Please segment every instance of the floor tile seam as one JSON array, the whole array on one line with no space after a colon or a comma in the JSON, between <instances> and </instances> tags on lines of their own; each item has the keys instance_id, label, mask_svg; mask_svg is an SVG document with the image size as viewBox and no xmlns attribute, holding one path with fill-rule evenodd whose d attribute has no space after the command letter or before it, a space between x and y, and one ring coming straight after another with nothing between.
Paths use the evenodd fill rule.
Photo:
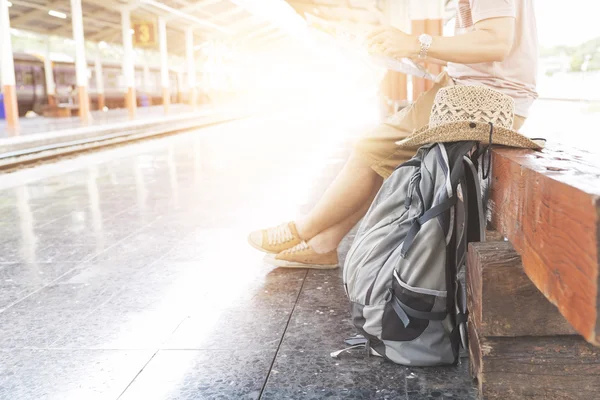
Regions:
<instances>
[{"instance_id":1,"label":"floor tile seam","mask_svg":"<svg viewBox=\"0 0 600 400\"><path fill-rule=\"evenodd\" d=\"M135 235L139 233L157 220L160 217L155 217L152 221L133 231L128 234L124 237L118 240L114 243L93 256L81 262L81 264L90 262L91 261L115 247L121 244ZM163 258L161 256L159 259ZM155 262L151 263L152 264Z\"/></svg>"},{"instance_id":2,"label":"floor tile seam","mask_svg":"<svg viewBox=\"0 0 600 400\"><path fill-rule=\"evenodd\" d=\"M160 258L161 260L167 258L168 258L168 256L175 252L179 244L183 243L187 239L192 236L195 235L195 232L191 232L187 234L182 238L182 239L169 250ZM152 222L156 222L156 220ZM155 218L158 219L159 217Z\"/></svg>"},{"instance_id":3,"label":"floor tile seam","mask_svg":"<svg viewBox=\"0 0 600 400\"><path fill-rule=\"evenodd\" d=\"M258 398L259 400L262 399L264 392L266 388L274 365L285 337L287 331L299 299L302 293L303 288L307 278L309 270L307 269L304 276L303 280L295 300L294 304L290 313L284 329L272 360L269 367L268 371L262 386Z\"/></svg>"},{"instance_id":4,"label":"floor tile seam","mask_svg":"<svg viewBox=\"0 0 600 400\"><path fill-rule=\"evenodd\" d=\"M87 313L83 316L83 320L87 318L110 301L116 297L123 292L127 288L123 288L118 290L114 293L101 302L95 307L94 307ZM71 326L66 333L58 338L49 345L51 346L58 342L67 336L71 332L74 330ZM170 334L172 335L175 331L188 317L186 316L181 319L181 320L177 325L176 329ZM149 267L163 258L160 256L158 259L148 264ZM107 290L109 289L104 289Z\"/></svg>"},{"instance_id":5,"label":"floor tile seam","mask_svg":"<svg viewBox=\"0 0 600 400\"><path fill-rule=\"evenodd\" d=\"M70 215L71 212L67 212L59 217L47 222L40 225L34 226L37 228L43 228L57 221ZM120 215L133 208L137 205L133 205L117 213L112 213L114 214L110 217L105 220L107 221L111 221ZM48 247L49 247L53 245L49 245ZM104 220L101 222L105 222Z\"/></svg>"},{"instance_id":6,"label":"floor tile seam","mask_svg":"<svg viewBox=\"0 0 600 400\"><path fill-rule=\"evenodd\" d=\"M267 348L255 348L251 350L248 349L248 345L244 347L178 347L159 347L159 351L201 351L230 352L263 352L272 351L276 349L265 347Z\"/></svg>"},{"instance_id":7,"label":"floor tile seam","mask_svg":"<svg viewBox=\"0 0 600 400\"><path fill-rule=\"evenodd\" d=\"M172 331L162 339L161 340L158 347L158 351L164 349L160 346L162 345L168 342L168 341L186 321L187 320L189 319L189 315L184 315L186 316L182 316L182 317L178 324L174 327Z\"/></svg>"},{"instance_id":8,"label":"floor tile seam","mask_svg":"<svg viewBox=\"0 0 600 400\"><path fill-rule=\"evenodd\" d=\"M122 290L118 290L111 295L94 307L93 307L87 312L82 314L82 320L86 319L107 303L117 295ZM64 338L76 328L74 326L70 325L67 329L65 333L61 335L47 346L48 347L52 346ZM101 294L106 292L106 288Z\"/></svg>"},{"instance_id":9,"label":"floor tile seam","mask_svg":"<svg viewBox=\"0 0 600 400\"><path fill-rule=\"evenodd\" d=\"M138 377L143 371L150 363L158 353L159 351L160 350L156 350L148 360L140 369L130 382L127 385L123 391L117 396L116 400L119 400L126 392L131 386Z\"/></svg>"},{"instance_id":10,"label":"floor tile seam","mask_svg":"<svg viewBox=\"0 0 600 400\"><path fill-rule=\"evenodd\" d=\"M60 260L46 261L36 261L32 263L28 262L14 261L0 261L0 270L2 266L3 266L15 264L58 264L56 263L65 264L73 264L78 265L86 261L84 260L86 259L79 261L64 261Z\"/></svg>"},{"instance_id":11,"label":"floor tile seam","mask_svg":"<svg viewBox=\"0 0 600 400\"><path fill-rule=\"evenodd\" d=\"M60 279L68 274L73 271L76 270L80 263L73 263L74 267L70 269L45 285L35 290L24 297L10 304L6 307L0 311L0 315L9 309L25 300L56 282L60 280Z\"/></svg>"},{"instance_id":12,"label":"floor tile seam","mask_svg":"<svg viewBox=\"0 0 600 400\"><path fill-rule=\"evenodd\" d=\"M104 252L109 250L115 246L126 240L143 229L149 225L145 225L139 229L130 233L123 238L119 240L91 258L78 262L73 263L75 266L47 284L43 286L19 300L10 304L1 311L0 310L0 315L7 310L15 305L19 303L58 281L65 276L71 272L77 269L79 266L89 262ZM150 265L159 260L158 259L153 262ZM115 294L120 292L118 290ZM163 257L159 257L160 260ZM111 299L114 295L110 297Z\"/></svg>"},{"instance_id":13,"label":"floor tile seam","mask_svg":"<svg viewBox=\"0 0 600 400\"><path fill-rule=\"evenodd\" d=\"M405 390L406 400L411 400L409 399L408 388L408 371L405 367L404 374L404 386Z\"/></svg>"},{"instance_id":14,"label":"floor tile seam","mask_svg":"<svg viewBox=\"0 0 600 400\"><path fill-rule=\"evenodd\" d=\"M152 351L157 352L161 351L170 352L213 352L218 353L235 351L236 352L253 353L270 352L274 350L269 348L260 348L248 349L247 347L243 348L217 348L213 347L199 348L186 348L164 347L157 346L151 347L66 347L36 347L33 346L29 347L16 347L12 348L4 347L0 347L0 352L11 353L9 352L28 351L48 351L63 352L82 351L99 352L112 351L119 352L123 351L125 352L130 351L134 352Z\"/></svg>"},{"instance_id":15,"label":"floor tile seam","mask_svg":"<svg viewBox=\"0 0 600 400\"><path fill-rule=\"evenodd\" d=\"M108 348L86 347L17 347L15 348L0 348L0 352L6 352L31 351L61 352L87 351L92 352L103 352L108 351L121 352L121 351L125 352L129 351L142 352L157 351L162 350L158 347L138 348Z\"/></svg>"},{"instance_id":16,"label":"floor tile seam","mask_svg":"<svg viewBox=\"0 0 600 400\"><path fill-rule=\"evenodd\" d=\"M102 302L92 309L81 318L86 319L91 315L125 290L127 288L122 287ZM70 327L65 334L53 341L50 345L51 346L55 344L67 336L75 328ZM162 260L165 256L165 255L159 257L147 265L149 267ZM184 317L177 326L178 327L184 322L187 317ZM134 232L131 234L121 240L123 240L132 235L139 232ZM85 261L86 264L92 259ZM74 267L71 271L76 269L78 267ZM105 250L109 250L112 246L111 246ZM83 262L78 265L82 265L85 263ZM147 225L146 226L140 229L144 229ZM115 245L119 243L119 240Z\"/></svg>"},{"instance_id":17,"label":"floor tile seam","mask_svg":"<svg viewBox=\"0 0 600 400\"><path fill-rule=\"evenodd\" d=\"M66 213L58 217L46 222L39 225L35 225L34 228L43 228L69 215L71 213L69 212Z\"/></svg>"}]
</instances>

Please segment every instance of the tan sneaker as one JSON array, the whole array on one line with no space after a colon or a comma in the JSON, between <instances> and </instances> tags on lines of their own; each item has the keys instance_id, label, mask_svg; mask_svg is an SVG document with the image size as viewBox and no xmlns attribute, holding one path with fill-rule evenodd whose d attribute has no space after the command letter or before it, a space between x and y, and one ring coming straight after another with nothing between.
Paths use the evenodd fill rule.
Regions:
<instances>
[{"instance_id":1,"label":"tan sneaker","mask_svg":"<svg viewBox=\"0 0 600 400\"><path fill-rule=\"evenodd\" d=\"M274 256L270 255L265 256L265 262L279 267L292 268L328 269L334 269L338 267L338 261L337 250L323 254L316 253L305 241L301 241L299 244L289 249L285 250Z\"/></svg>"},{"instance_id":2,"label":"tan sneaker","mask_svg":"<svg viewBox=\"0 0 600 400\"><path fill-rule=\"evenodd\" d=\"M251 232L248 238L249 244L259 250L264 252L276 254L293 247L301 242L302 240L299 235L294 222L288 222L275 227Z\"/></svg>"}]
</instances>

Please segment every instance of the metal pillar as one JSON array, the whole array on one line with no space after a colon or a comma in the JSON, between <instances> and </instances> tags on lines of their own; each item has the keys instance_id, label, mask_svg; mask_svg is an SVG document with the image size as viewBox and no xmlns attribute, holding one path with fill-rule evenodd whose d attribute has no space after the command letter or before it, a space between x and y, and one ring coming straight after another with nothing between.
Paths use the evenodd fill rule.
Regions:
<instances>
[{"instance_id":1,"label":"metal pillar","mask_svg":"<svg viewBox=\"0 0 600 400\"><path fill-rule=\"evenodd\" d=\"M161 67L161 81L162 93L164 109L165 113L169 113L170 99L170 87L169 76L168 61L167 44L166 23L163 17L159 17L158 20L159 42L160 51Z\"/></svg>"},{"instance_id":2,"label":"metal pillar","mask_svg":"<svg viewBox=\"0 0 600 400\"><path fill-rule=\"evenodd\" d=\"M126 9L121 11L122 34L124 54L123 59L123 65L122 65L125 84L125 104L128 110L129 116L132 120L135 116L137 104L135 86L135 73L133 59L133 51L130 16L130 11Z\"/></svg>"},{"instance_id":3,"label":"metal pillar","mask_svg":"<svg viewBox=\"0 0 600 400\"><path fill-rule=\"evenodd\" d=\"M189 27L186 31L186 47L187 69L187 77L189 92L189 102L192 107L196 107L197 103L196 75L194 48L193 29Z\"/></svg>"},{"instance_id":4,"label":"metal pillar","mask_svg":"<svg viewBox=\"0 0 600 400\"><path fill-rule=\"evenodd\" d=\"M105 106L104 86L103 79L103 74L101 61L99 55L96 55L95 62L95 74L96 82L97 102L98 110L103 110Z\"/></svg>"},{"instance_id":5,"label":"metal pillar","mask_svg":"<svg viewBox=\"0 0 600 400\"><path fill-rule=\"evenodd\" d=\"M7 0L0 0L0 46L1 50L0 59L1 64L0 66L1 74L2 90L4 97L4 110L7 123L7 128L9 135L13 136L18 134L19 125L18 112L18 106L16 94L15 83L14 63L13 58L10 26L8 4Z\"/></svg>"},{"instance_id":6,"label":"metal pillar","mask_svg":"<svg viewBox=\"0 0 600 400\"><path fill-rule=\"evenodd\" d=\"M44 64L46 87L46 92L49 106L56 106L57 104L56 98L55 85L53 71L53 64L50 58L51 50L51 45L50 40L47 40L46 47L46 52L44 60Z\"/></svg>"},{"instance_id":7,"label":"metal pillar","mask_svg":"<svg viewBox=\"0 0 600 400\"><path fill-rule=\"evenodd\" d=\"M89 123L91 118L90 119L89 98L87 88L88 81L84 37L81 0L71 0L71 10L73 37L75 44L75 49L76 79L78 90L79 116L83 123Z\"/></svg>"}]
</instances>

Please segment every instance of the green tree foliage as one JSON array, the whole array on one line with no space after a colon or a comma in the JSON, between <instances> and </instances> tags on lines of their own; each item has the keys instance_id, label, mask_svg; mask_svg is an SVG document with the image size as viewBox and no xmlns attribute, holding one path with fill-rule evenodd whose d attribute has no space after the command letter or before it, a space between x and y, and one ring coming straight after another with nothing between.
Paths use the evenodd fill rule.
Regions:
<instances>
[{"instance_id":1,"label":"green tree foliage","mask_svg":"<svg viewBox=\"0 0 600 400\"><path fill-rule=\"evenodd\" d=\"M571 57L571 61L570 66L572 71L581 71L585 65L587 71L591 71L600 70L600 37L599 37L583 43L577 46L557 46L549 48L543 48L540 53L540 57L550 57L562 55L566 55Z\"/></svg>"}]
</instances>

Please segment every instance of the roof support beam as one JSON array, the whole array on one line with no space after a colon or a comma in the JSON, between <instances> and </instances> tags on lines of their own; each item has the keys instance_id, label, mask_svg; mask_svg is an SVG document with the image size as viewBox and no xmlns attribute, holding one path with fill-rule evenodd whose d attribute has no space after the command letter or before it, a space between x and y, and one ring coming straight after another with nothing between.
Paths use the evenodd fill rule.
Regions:
<instances>
[{"instance_id":1,"label":"roof support beam","mask_svg":"<svg viewBox=\"0 0 600 400\"><path fill-rule=\"evenodd\" d=\"M20 0L15 0L15 4L19 5L23 5L30 8L33 8L33 10L24 13L14 18L11 22L13 26L23 24L38 16L46 14L50 9L59 8L55 6L64 6L61 8L67 9L69 8L68 3L63 0L56 0L49 2L46 6L42 6L38 4L24 1ZM47 18L53 18L52 16Z\"/></svg>"},{"instance_id":2,"label":"roof support beam","mask_svg":"<svg viewBox=\"0 0 600 400\"><path fill-rule=\"evenodd\" d=\"M223 28L215 24L190 15L183 11L175 9L157 1L153 0L140 0L141 3L146 4L171 14L180 18L197 24L208 28L213 29L226 34L232 34L229 30Z\"/></svg>"}]
</instances>

